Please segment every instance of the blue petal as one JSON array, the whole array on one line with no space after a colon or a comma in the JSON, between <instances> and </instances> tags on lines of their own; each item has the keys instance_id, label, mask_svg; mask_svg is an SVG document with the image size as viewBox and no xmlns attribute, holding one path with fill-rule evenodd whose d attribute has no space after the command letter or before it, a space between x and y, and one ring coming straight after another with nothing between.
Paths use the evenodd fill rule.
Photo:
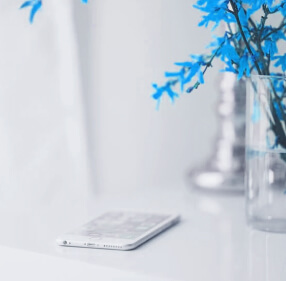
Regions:
<instances>
[{"instance_id":1,"label":"blue petal","mask_svg":"<svg viewBox=\"0 0 286 281\"><path fill-rule=\"evenodd\" d=\"M30 17L30 23L33 23L34 17L37 11L41 8L42 4L41 1L38 1L38 2L34 4L31 10Z\"/></svg>"},{"instance_id":2,"label":"blue petal","mask_svg":"<svg viewBox=\"0 0 286 281\"><path fill-rule=\"evenodd\" d=\"M274 66L277 67L281 66L283 72L286 71L286 54L282 55L284 56L275 56L274 59L278 59L276 63L275 62Z\"/></svg>"},{"instance_id":3,"label":"blue petal","mask_svg":"<svg viewBox=\"0 0 286 281\"><path fill-rule=\"evenodd\" d=\"M173 103L175 99L176 98L180 96L172 90L170 86L166 86L165 90Z\"/></svg>"},{"instance_id":4,"label":"blue petal","mask_svg":"<svg viewBox=\"0 0 286 281\"><path fill-rule=\"evenodd\" d=\"M185 84L191 81L193 77L197 74L198 71L200 71L200 65L199 63L195 63L191 68L188 74L185 78L184 80L184 84Z\"/></svg>"},{"instance_id":5,"label":"blue petal","mask_svg":"<svg viewBox=\"0 0 286 281\"><path fill-rule=\"evenodd\" d=\"M165 72L165 77L168 77L166 78L171 77L177 77L182 75L182 74L181 70L180 72Z\"/></svg>"},{"instance_id":6,"label":"blue petal","mask_svg":"<svg viewBox=\"0 0 286 281\"><path fill-rule=\"evenodd\" d=\"M249 60L248 53L246 50L245 52L239 61L238 76L238 80L239 80L243 77L244 73L247 77L250 75L250 70L249 63L248 58Z\"/></svg>"},{"instance_id":7,"label":"blue petal","mask_svg":"<svg viewBox=\"0 0 286 281\"><path fill-rule=\"evenodd\" d=\"M193 63L191 62L178 62L174 63L175 65L185 67L192 67L193 65Z\"/></svg>"},{"instance_id":8,"label":"blue petal","mask_svg":"<svg viewBox=\"0 0 286 281\"><path fill-rule=\"evenodd\" d=\"M30 6L33 6L34 1L27 1L23 3L20 7L20 9Z\"/></svg>"},{"instance_id":9,"label":"blue petal","mask_svg":"<svg viewBox=\"0 0 286 281\"><path fill-rule=\"evenodd\" d=\"M203 73L202 71L198 71L197 75L198 77L199 82L202 84L204 84L204 80Z\"/></svg>"}]
</instances>

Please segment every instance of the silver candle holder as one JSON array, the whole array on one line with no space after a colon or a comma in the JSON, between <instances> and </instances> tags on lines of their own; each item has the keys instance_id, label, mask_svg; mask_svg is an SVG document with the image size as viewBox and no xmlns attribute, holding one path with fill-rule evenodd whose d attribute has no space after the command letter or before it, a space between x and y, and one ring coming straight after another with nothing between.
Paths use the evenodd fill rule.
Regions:
<instances>
[{"instance_id":1,"label":"silver candle holder","mask_svg":"<svg viewBox=\"0 0 286 281\"><path fill-rule=\"evenodd\" d=\"M202 166L194 168L190 171L187 177L188 181L193 188L201 190L205 190L218 192L237 193L241 193L244 191L245 147L245 115L246 91L245 80L237 80L237 76L233 73L225 72L220 75L219 84L220 97L217 106L217 113L219 121L219 125L216 138L213 147L213 151L210 157Z\"/></svg>"}]
</instances>

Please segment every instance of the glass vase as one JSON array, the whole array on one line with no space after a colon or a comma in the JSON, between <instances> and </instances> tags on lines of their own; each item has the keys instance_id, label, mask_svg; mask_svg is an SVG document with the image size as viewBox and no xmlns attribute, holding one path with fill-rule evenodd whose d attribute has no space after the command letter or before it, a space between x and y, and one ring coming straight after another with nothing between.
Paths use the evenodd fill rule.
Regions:
<instances>
[{"instance_id":1,"label":"glass vase","mask_svg":"<svg viewBox=\"0 0 286 281\"><path fill-rule=\"evenodd\" d=\"M246 205L247 217L249 225L257 229L274 232L286 232L286 126L286 98L285 88L286 84L285 76L271 76L253 75L247 80L246 131L246 175L245 179L246 187Z\"/></svg>"}]
</instances>

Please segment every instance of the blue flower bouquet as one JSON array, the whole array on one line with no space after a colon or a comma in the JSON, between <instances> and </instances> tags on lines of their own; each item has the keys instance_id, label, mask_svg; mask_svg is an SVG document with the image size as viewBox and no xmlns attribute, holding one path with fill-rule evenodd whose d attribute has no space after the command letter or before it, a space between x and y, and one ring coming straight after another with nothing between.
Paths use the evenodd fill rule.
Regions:
<instances>
[{"instance_id":1,"label":"blue flower bouquet","mask_svg":"<svg viewBox=\"0 0 286 281\"><path fill-rule=\"evenodd\" d=\"M203 12L202 20L199 22L199 26L207 27L212 25L212 31L215 32L220 24L226 26L224 34L219 36L214 34L214 39L206 48L211 50L206 54L192 54L188 61L174 63L179 67L177 71L164 73L167 80L164 85L153 84L155 92L152 96L159 104L163 95L167 95L172 101L179 97L179 92L176 90L179 83L181 93L184 91L190 93L204 83L206 73L218 57L225 65L221 71L231 72L236 74L238 80L253 74L268 76L275 76L284 77L284 73L286 69L286 54L280 51L278 43L281 41L280 49L285 48L285 42L286 38L285 34L286 28L286 1L264 0L199 0L193 7ZM285 132L286 120L286 108L284 104L285 89L281 80L277 81L272 81L273 99L271 99L271 110L269 118L273 119L271 129L276 136L274 145L279 145L286 149L286 136ZM268 22L275 17L282 18L277 26L273 26ZM254 120L256 118L253 113Z\"/></svg>"}]
</instances>

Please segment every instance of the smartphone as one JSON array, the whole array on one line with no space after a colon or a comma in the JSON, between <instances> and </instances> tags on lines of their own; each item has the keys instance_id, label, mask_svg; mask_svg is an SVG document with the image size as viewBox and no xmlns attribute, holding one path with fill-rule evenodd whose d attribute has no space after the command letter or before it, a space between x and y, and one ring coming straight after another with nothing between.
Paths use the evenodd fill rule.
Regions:
<instances>
[{"instance_id":1,"label":"smartphone","mask_svg":"<svg viewBox=\"0 0 286 281\"><path fill-rule=\"evenodd\" d=\"M109 212L102 215L73 231L63 235L57 239L57 244L63 246L80 247L117 250L130 250L135 248L142 244L156 235L177 223L180 219L179 215L158 214L141 212L131 212L116 211L112 212Z\"/></svg>"}]
</instances>

